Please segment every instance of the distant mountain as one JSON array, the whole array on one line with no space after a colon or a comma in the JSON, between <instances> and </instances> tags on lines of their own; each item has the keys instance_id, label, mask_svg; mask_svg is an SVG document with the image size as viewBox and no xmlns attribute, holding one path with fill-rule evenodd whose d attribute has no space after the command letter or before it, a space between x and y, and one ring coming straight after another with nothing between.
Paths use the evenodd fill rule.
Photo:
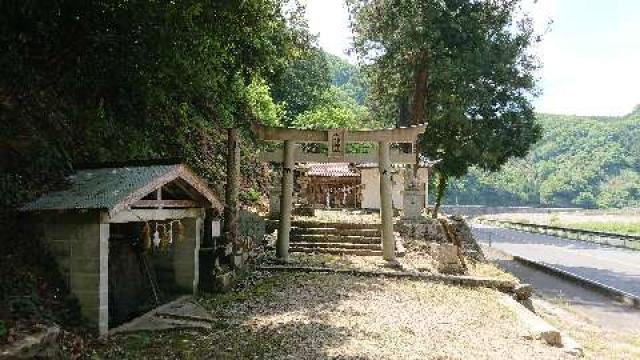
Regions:
<instances>
[{"instance_id":1,"label":"distant mountain","mask_svg":"<svg viewBox=\"0 0 640 360\"><path fill-rule=\"evenodd\" d=\"M543 137L526 158L513 160L507 163L500 172L491 174L474 169L464 178L453 184L447 196L447 203L476 204L566 206L593 207L607 208L612 207L640 206L640 104L631 113L621 117L602 117L538 114L537 118L544 129Z\"/></svg>"}]
</instances>

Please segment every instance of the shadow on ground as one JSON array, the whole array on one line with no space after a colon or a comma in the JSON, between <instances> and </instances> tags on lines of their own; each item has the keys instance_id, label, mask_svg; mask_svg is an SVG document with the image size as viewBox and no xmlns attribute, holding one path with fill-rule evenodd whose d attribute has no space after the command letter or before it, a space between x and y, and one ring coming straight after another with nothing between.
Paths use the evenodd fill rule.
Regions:
<instances>
[{"instance_id":1,"label":"shadow on ground","mask_svg":"<svg viewBox=\"0 0 640 360\"><path fill-rule=\"evenodd\" d=\"M176 358L219 359L256 358L267 359L292 358L324 359L337 358L328 351L349 341L351 329L331 324L328 317L332 310L343 300L382 285L370 279L361 282L358 277L350 277L347 281L342 275L310 274L272 274L258 273L258 278L248 279L249 285L239 291L226 294L206 295L199 298L199 302L213 314L214 326L211 331L186 330L122 335L115 336L97 350L100 357L117 359L126 358ZM367 357L343 357L339 359L367 359ZM327 279L333 282L332 286L326 286Z\"/></svg>"}]
</instances>

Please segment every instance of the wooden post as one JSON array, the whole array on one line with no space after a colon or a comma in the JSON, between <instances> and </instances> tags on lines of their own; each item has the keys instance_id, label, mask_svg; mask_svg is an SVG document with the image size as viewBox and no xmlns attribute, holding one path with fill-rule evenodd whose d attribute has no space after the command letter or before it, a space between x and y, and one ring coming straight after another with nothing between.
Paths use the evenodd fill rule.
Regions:
<instances>
[{"instance_id":1,"label":"wooden post","mask_svg":"<svg viewBox=\"0 0 640 360\"><path fill-rule=\"evenodd\" d=\"M276 246L276 255L278 259L284 262L288 261L289 243L289 238L291 226L291 220L293 193L293 186L294 156L295 142L291 140L286 140L285 142L282 180L281 183L282 188L280 206L280 217L278 235Z\"/></svg>"},{"instance_id":2,"label":"wooden post","mask_svg":"<svg viewBox=\"0 0 640 360\"><path fill-rule=\"evenodd\" d=\"M224 231L227 238L227 242L232 244L233 255L237 255L238 249L237 250L238 218L238 198L239 188L240 166L240 149L237 129L227 129L228 133L227 166L227 179L225 193L225 212Z\"/></svg>"},{"instance_id":3,"label":"wooden post","mask_svg":"<svg viewBox=\"0 0 640 360\"><path fill-rule=\"evenodd\" d=\"M380 175L380 196L381 206L380 210L382 226L382 236L383 258L388 261L392 261L395 260L395 241L393 231L393 218L392 197L391 172L389 154L389 142L380 142L379 145L378 164Z\"/></svg>"}]
</instances>

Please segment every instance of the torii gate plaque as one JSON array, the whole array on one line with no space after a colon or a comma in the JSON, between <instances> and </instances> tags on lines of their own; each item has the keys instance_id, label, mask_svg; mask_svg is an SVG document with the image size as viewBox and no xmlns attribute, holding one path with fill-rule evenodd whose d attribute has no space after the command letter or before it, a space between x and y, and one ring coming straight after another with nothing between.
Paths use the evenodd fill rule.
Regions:
<instances>
[{"instance_id":1,"label":"torii gate plaque","mask_svg":"<svg viewBox=\"0 0 640 360\"><path fill-rule=\"evenodd\" d=\"M284 141L284 151L280 151L261 154L262 161L283 163L283 169L281 185L280 218L276 248L276 256L283 261L288 261L289 241L293 193L293 174L295 162L347 162L354 163L377 162L380 173L380 188L383 258L388 261L395 260L395 241L393 233L393 217L390 163L415 164L416 158L415 153L405 153L395 152L390 154L390 143L408 143L415 144L418 135L424 133L425 129L424 125L401 128L365 131L349 131L345 129L319 130L304 130L285 128L269 127L254 123L252 128L258 139L266 141ZM378 154L346 154L346 146L348 142L378 142ZM317 154L305 153L296 147L296 143L328 143L328 154Z\"/></svg>"}]
</instances>

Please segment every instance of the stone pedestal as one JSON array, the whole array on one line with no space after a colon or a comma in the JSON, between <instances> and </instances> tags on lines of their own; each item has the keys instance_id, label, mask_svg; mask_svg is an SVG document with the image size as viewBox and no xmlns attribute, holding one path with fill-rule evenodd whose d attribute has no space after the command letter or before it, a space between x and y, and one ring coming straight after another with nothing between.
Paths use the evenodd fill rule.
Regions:
<instances>
[{"instance_id":1,"label":"stone pedestal","mask_svg":"<svg viewBox=\"0 0 640 360\"><path fill-rule=\"evenodd\" d=\"M280 210L281 188L279 182L278 184L274 186L270 189L269 200L269 218L274 219L278 219L280 214Z\"/></svg>"},{"instance_id":2,"label":"stone pedestal","mask_svg":"<svg viewBox=\"0 0 640 360\"><path fill-rule=\"evenodd\" d=\"M418 187L413 188L409 188L403 191L403 195L404 219L418 219L422 217L422 213L425 207L425 196L424 190L422 190Z\"/></svg>"}]
</instances>

